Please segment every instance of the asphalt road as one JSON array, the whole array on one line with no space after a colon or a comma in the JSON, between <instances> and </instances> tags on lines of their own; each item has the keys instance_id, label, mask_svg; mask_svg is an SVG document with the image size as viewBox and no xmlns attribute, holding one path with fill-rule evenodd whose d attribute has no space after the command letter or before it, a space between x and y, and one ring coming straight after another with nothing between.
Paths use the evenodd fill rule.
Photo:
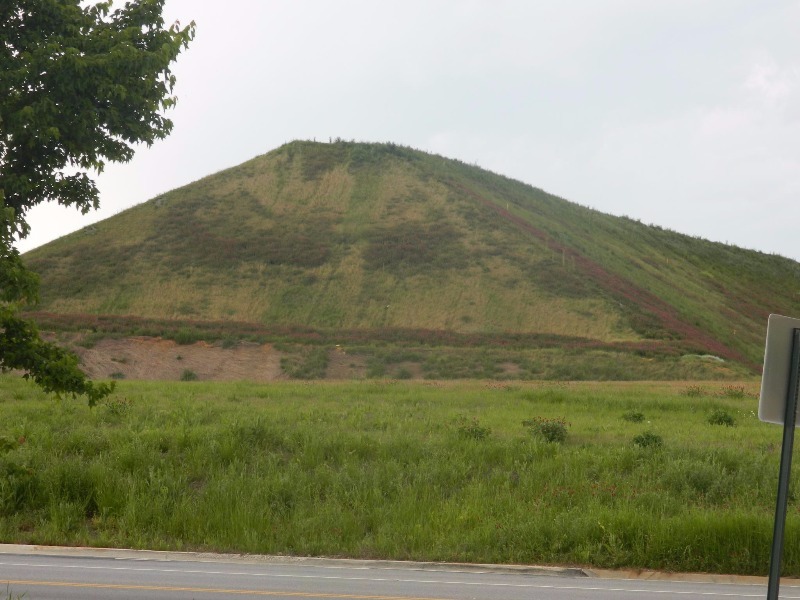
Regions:
<instances>
[{"instance_id":1,"label":"asphalt road","mask_svg":"<svg viewBox=\"0 0 800 600\"><path fill-rule=\"evenodd\" d=\"M656 598L662 600L766 598L766 583L713 583L709 581L647 580L585 576L576 570L498 569L407 563L237 557L55 549L0 545L0 599L22 596L27 600L112 599L196 599L235 598L385 600L442 600L449 599L514 600L640 600ZM800 599L800 585L781 585L781 599Z\"/></svg>"}]
</instances>

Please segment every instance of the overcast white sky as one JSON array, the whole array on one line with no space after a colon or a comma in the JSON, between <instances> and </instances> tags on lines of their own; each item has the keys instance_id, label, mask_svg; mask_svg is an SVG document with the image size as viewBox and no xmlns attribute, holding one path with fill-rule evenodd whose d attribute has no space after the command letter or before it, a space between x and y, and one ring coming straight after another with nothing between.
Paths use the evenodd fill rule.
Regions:
<instances>
[{"instance_id":1,"label":"overcast white sky","mask_svg":"<svg viewBox=\"0 0 800 600\"><path fill-rule=\"evenodd\" d=\"M49 204L31 212L32 234L19 245L24 251L170 190L273 149L293 139L389 141L459 159L523 181L574 202L701 237L800 259L800 0L417 0L387 1L365 0L166 0L166 21L197 22L197 37L175 66L179 104L169 115L176 125L171 137L149 148L141 147L132 163L109 166L98 179L102 209L87 216Z\"/></svg>"}]
</instances>

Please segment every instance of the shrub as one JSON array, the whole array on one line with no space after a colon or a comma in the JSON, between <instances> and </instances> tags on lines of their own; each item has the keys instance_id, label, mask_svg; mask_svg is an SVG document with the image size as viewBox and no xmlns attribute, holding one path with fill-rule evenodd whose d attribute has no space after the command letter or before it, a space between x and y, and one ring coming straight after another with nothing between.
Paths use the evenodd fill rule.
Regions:
<instances>
[{"instance_id":1,"label":"shrub","mask_svg":"<svg viewBox=\"0 0 800 600\"><path fill-rule=\"evenodd\" d=\"M704 390L701 386L697 385L691 385L686 388L683 392L684 395L691 397L698 397L704 395Z\"/></svg>"},{"instance_id":2,"label":"shrub","mask_svg":"<svg viewBox=\"0 0 800 600\"><path fill-rule=\"evenodd\" d=\"M188 328L182 328L173 335L174 341L179 345L188 345L193 344L201 339L202 335L200 333Z\"/></svg>"},{"instance_id":3,"label":"shrub","mask_svg":"<svg viewBox=\"0 0 800 600\"><path fill-rule=\"evenodd\" d=\"M633 444L643 448L651 447L655 448L663 446L663 439L661 436L649 431L637 435L633 439Z\"/></svg>"},{"instance_id":4,"label":"shrub","mask_svg":"<svg viewBox=\"0 0 800 600\"><path fill-rule=\"evenodd\" d=\"M744 386L739 386L730 385L722 387L721 395L726 397L739 399L744 398L746 394Z\"/></svg>"},{"instance_id":5,"label":"shrub","mask_svg":"<svg viewBox=\"0 0 800 600\"><path fill-rule=\"evenodd\" d=\"M308 380L317 379L323 379L326 375L329 362L329 350L324 347L311 348L310 350L306 348L299 347L294 353L282 357L280 362L281 368L285 374L292 378Z\"/></svg>"},{"instance_id":6,"label":"shrub","mask_svg":"<svg viewBox=\"0 0 800 600\"><path fill-rule=\"evenodd\" d=\"M408 222L378 229L371 235L363 254L365 268L372 271L385 269L396 271L410 270L415 271L423 269L427 271L433 268L463 268L466 263L464 258L466 254L463 248L459 231L448 224L439 222L435 224L415 223Z\"/></svg>"},{"instance_id":7,"label":"shrub","mask_svg":"<svg viewBox=\"0 0 800 600\"><path fill-rule=\"evenodd\" d=\"M378 378L382 377L386 375L386 365L379 360L375 359L375 357L371 357L367 362L366 378Z\"/></svg>"},{"instance_id":8,"label":"shrub","mask_svg":"<svg viewBox=\"0 0 800 600\"><path fill-rule=\"evenodd\" d=\"M735 426L735 419L727 410L718 408L711 411L707 419L709 424L714 425L722 425L730 427Z\"/></svg>"},{"instance_id":9,"label":"shrub","mask_svg":"<svg viewBox=\"0 0 800 600\"><path fill-rule=\"evenodd\" d=\"M20 444L16 440L12 440L6 437L0 436L0 453L8 452L17 448Z\"/></svg>"},{"instance_id":10,"label":"shrub","mask_svg":"<svg viewBox=\"0 0 800 600\"><path fill-rule=\"evenodd\" d=\"M622 415L622 419L626 421L635 423L639 423L644 421L645 417L643 413L638 411L628 411Z\"/></svg>"},{"instance_id":11,"label":"shrub","mask_svg":"<svg viewBox=\"0 0 800 600\"><path fill-rule=\"evenodd\" d=\"M549 419L540 417L536 417L532 419L523 421L523 425L529 428L532 434L544 438L547 442L556 443L563 443L567 437L567 428L569 424L562 418L557 418Z\"/></svg>"},{"instance_id":12,"label":"shrub","mask_svg":"<svg viewBox=\"0 0 800 600\"><path fill-rule=\"evenodd\" d=\"M180 379L182 381L194 381L198 379L197 374L193 370L189 369L185 369L182 373Z\"/></svg>"},{"instance_id":13,"label":"shrub","mask_svg":"<svg viewBox=\"0 0 800 600\"><path fill-rule=\"evenodd\" d=\"M106 337L106 334L99 332L90 332L82 336L81 339L76 342L76 345L83 347L87 349L91 349L95 347L98 342Z\"/></svg>"},{"instance_id":14,"label":"shrub","mask_svg":"<svg viewBox=\"0 0 800 600\"><path fill-rule=\"evenodd\" d=\"M106 410L110 415L117 416L122 416L128 413L131 407L131 401L125 397L113 397L106 400L104 403Z\"/></svg>"},{"instance_id":15,"label":"shrub","mask_svg":"<svg viewBox=\"0 0 800 600\"><path fill-rule=\"evenodd\" d=\"M226 337L222 339L221 345L223 349L229 349L233 348L238 345L238 339L231 337Z\"/></svg>"},{"instance_id":16,"label":"shrub","mask_svg":"<svg viewBox=\"0 0 800 600\"><path fill-rule=\"evenodd\" d=\"M0 462L0 481L4 484L0 488L0 517L10 516L27 509L37 509L41 507L45 496L42 483L36 471L31 468L12 461Z\"/></svg>"},{"instance_id":17,"label":"shrub","mask_svg":"<svg viewBox=\"0 0 800 600\"><path fill-rule=\"evenodd\" d=\"M458 420L458 431L460 436L465 438L479 440L483 440L489 437L491 430L490 428L481 426L477 418L468 419L462 416Z\"/></svg>"}]
</instances>

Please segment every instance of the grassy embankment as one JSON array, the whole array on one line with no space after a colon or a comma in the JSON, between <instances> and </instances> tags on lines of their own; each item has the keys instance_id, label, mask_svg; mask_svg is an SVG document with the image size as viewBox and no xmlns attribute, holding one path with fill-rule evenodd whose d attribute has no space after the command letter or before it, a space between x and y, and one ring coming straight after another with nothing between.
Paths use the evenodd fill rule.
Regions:
<instances>
[{"instance_id":1,"label":"grassy embankment","mask_svg":"<svg viewBox=\"0 0 800 600\"><path fill-rule=\"evenodd\" d=\"M563 200L525 184L462 163L391 144L338 143L293 142L257 158L165 194L27 253L24 260L42 279L41 302L30 310L67 315L249 323L253 327L309 327L316 330L373 332L375 340L396 329L502 335L512 332L579 338L605 345L647 343L674 354L714 354L756 372L763 356L763 333L768 313L794 314L800 310L800 298L787 283L800 277L798 262L714 243L605 214Z\"/></svg>"},{"instance_id":2,"label":"grassy embankment","mask_svg":"<svg viewBox=\"0 0 800 600\"><path fill-rule=\"evenodd\" d=\"M604 343L591 339L532 333L481 333L467 334L444 331L403 329L363 330L321 330L305 327L257 326L249 323L165 320L109 316L36 314L30 315L61 344L91 348L104 338L134 336L160 337L173 340L180 346L202 341L230 350L240 342L271 344L281 353L281 364L285 375L291 379L410 378L434 379L560 380L567 381L739 380L752 375L746 366L704 355L683 354L678 346L665 346L656 341ZM119 366L94 376L118 378L126 357L110 357ZM353 368L349 375L329 371L332 358Z\"/></svg>"},{"instance_id":3,"label":"grassy embankment","mask_svg":"<svg viewBox=\"0 0 800 600\"><path fill-rule=\"evenodd\" d=\"M397 382L242 384L122 382L115 397L92 411L79 402L54 402L26 383L4 377L0 401L0 540L7 542L453 561L566 564L759 574L767 572L780 443L780 428L760 423L756 418L755 382L741 387L718 384L639 384L419 383ZM800 515L793 499L788 520L784 573L800 576ZM547 441L521 422L537 418L567 420L567 439L562 443Z\"/></svg>"}]
</instances>

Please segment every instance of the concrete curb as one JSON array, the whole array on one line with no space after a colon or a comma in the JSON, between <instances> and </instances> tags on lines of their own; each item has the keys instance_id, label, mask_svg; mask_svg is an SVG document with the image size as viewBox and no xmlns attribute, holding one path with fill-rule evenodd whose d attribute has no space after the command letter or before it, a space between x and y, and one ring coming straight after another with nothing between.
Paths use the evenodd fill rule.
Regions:
<instances>
[{"instance_id":1,"label":"concrete curb","mask_svg":"<svg viewBox=\"0 0 800 600\"><path fill-rule=\"evenodd\" d=\"M179 561L245 563L310 566L335 569L335 568L437 571L487 573L505 573L570 577L586 577L591 574L582 568L526 565L507 565L376 560L258 555L162 551L103 548L47 546L8 544L0 544L0 555L4 554L81 557L115 559L163 561Z\"/></svg>"}]
</instances>

